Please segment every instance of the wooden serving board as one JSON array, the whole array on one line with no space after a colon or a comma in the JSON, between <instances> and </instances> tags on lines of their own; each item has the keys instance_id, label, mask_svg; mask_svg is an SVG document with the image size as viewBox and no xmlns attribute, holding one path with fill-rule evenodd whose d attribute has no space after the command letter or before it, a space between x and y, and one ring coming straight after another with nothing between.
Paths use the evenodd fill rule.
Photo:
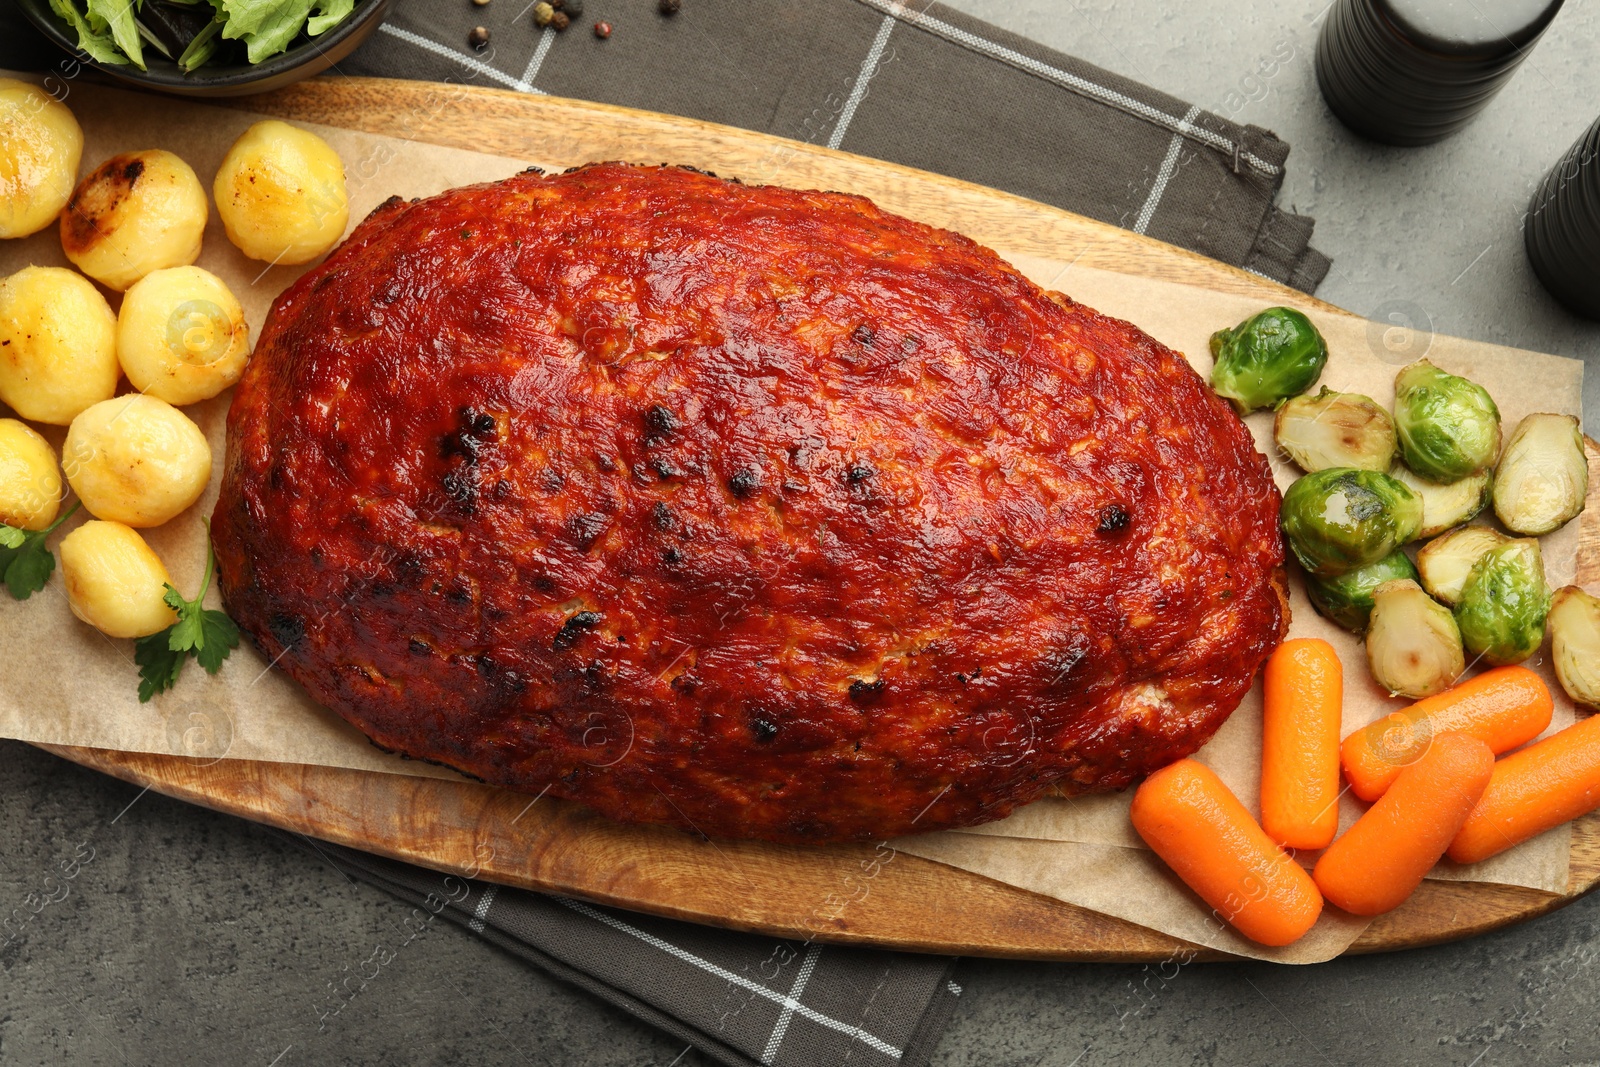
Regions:
<instances>
[{"instance_id":1,"label":"wooden serving board","mask_svg":"<svg viewBox=\"0 0 1600 1067\"><path fill-rule=\"evenodd\" d=\"M812 848L701 840L675 830L618 825L576 805L471 783L324 767L222 759L217 761L46 745L65 758L200 805L429 867L687 920L751 931L916 951L1059 960L1160 960L1188 946L1154 931L936 863L870 846ZM991 189L815 146L681 118L504 91L387 80L319 79L233 105L274 116L567 165L606 159L690 164L727 175L862 193L894 211L951 228L1004 251L1255 297L1264 305L1288 302L1331 316L1356 317L1271 281L1138 235ZM1599 813L1574 824L1570 884L1563 895L1482 883L1427 882L1405 906L1373 923L1349 951L1359 953L1404 948L1468 936L1551 911L1592 888L1600 878ZM1600 583L1600 451L1591 449L1592 481L1579 564L1580 582Z\"/></svg>"}]
</instances>

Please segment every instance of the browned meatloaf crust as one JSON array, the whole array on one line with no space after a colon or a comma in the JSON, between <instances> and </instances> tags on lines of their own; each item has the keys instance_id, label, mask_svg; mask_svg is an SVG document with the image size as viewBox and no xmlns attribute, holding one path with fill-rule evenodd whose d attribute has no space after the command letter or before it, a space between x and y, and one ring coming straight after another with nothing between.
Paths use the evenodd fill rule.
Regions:
<instances>
[{"instance_id":1,"label":"browned meatloaf crust","mask_svg":"<svg viewBox=\"0 0 1600 1067\"><path fill-rule=\"evenodd\" d=\"M1048 790L1112 791L1201 746L1236 706L1285 628L1277 492L1247 430L1180 357L1131 325L1042 290L972 240L887 213L859 196L742 185L685 169L598 164L549 178L535 173L378 209L333 256L279 297L230 409L226 476L213 521L226 606L266 657L385 748L449 765L496 784L578 800L622 821L674 823L710 835L804 842L888 836L995 820Z\"/></svg>"}]
</instances>

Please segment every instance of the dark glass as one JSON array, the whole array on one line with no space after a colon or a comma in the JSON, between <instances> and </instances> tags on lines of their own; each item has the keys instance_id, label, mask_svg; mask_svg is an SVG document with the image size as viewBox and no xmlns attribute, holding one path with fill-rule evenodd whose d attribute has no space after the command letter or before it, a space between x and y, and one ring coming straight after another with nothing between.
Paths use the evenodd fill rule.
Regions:
<instances>
[{"instance_id":1,"label":"dark glass","mask_svg":"<svg viewBox=\"0 0 1600 1067\"><path fill-rule=\"evenodd\" d=\"M1319 35L1315 64L1319 85L1331 109L1349 128L1371 139L1397 145L1422 145L1442 140L1466 126L1503 87L1561 8L1560 0L1336 0Z\"/></svg>"},{"instance_id":2,"label":"dark glass","mask_svg":"<svg viewBox=\"0 0 1600 1067\"><path fill-rule=\"evenodd\" d=\"M1525 247L1531 265L1544 286L1571 311L1600 321L1600 120L1596 121L1543 179L1530 202L1524 225Z\"/></svg>"}]
</instances>

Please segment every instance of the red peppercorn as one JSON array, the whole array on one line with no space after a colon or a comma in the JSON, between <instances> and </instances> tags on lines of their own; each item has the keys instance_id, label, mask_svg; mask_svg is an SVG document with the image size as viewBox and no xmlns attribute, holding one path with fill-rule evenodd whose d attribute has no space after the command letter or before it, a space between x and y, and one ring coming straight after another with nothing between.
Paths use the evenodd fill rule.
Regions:
<instances>
[{"instance_id":1,"label":"red peppercorn","mask_svg":"<svg viewBox=\"0 0 1600 1067\"><path fill-rule=\"evenodd\" d=\"M608 22L602 21L594 24L594 32L597 38L606 39L611 35L612 27Z\"/></svg>"},{"instance_id":2,"label":"red peppercorn","mask_svg":"<svg viewBox=\"0 0 1600 1067\"><path fill-rule=\"evenodd\" d=\"M567 14L563 11L554 11L549 25L558 32L566 30L570 24L570 20Z\"/></svg>"}]
</instances>

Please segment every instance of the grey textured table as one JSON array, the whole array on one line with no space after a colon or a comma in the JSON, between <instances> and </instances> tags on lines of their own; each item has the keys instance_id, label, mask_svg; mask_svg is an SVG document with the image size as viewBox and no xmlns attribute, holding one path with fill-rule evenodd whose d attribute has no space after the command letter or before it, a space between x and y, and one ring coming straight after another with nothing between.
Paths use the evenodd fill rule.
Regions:
<instances>
[{"instance_id":1,"label":"grey textured table","mask_svg":"<svg viewBox=\"0 0 1600 1067\"><path fill-rule=\"evenodd\" d=\"M0 1063L409 1064L702 1064L696 1053L440 923L382 967L355 1002L320 1032L318 1012L334 987L404 935L405 904L317 865L263 829L136 790L16 743L3 742L0 793L10 846L0 860L0 890L12 920L0 952ZM1590 61L1600 22L1597 0L1569 0L1547 40L1475 126L1443 146L1389 150L1354 139L1328 115L1316 90L1309 57L1321 5L1238 0L1175 7L1150 0L967 0L969 12L1237 119L1274 129L1294 146L1282 203L1319 219L1315 241L1336 263L1318 295L1363 314L1393 314L1454 334L1592 359L1600 355L1600 326L1567 316L1540 289L1523 260L1518 220L1534 183L1600 108L1600 70ZM1459 945L1292 970L1263 965L1191 965L1183 969L968 961L961 976L966 991L935 1063L984 1067L1123 1063L1574 1064L1600 1061L1597 897L1532 923ZM1588 425L1600 425L1600 370L1586 390Z\"/></svg>"}]
</instances>

